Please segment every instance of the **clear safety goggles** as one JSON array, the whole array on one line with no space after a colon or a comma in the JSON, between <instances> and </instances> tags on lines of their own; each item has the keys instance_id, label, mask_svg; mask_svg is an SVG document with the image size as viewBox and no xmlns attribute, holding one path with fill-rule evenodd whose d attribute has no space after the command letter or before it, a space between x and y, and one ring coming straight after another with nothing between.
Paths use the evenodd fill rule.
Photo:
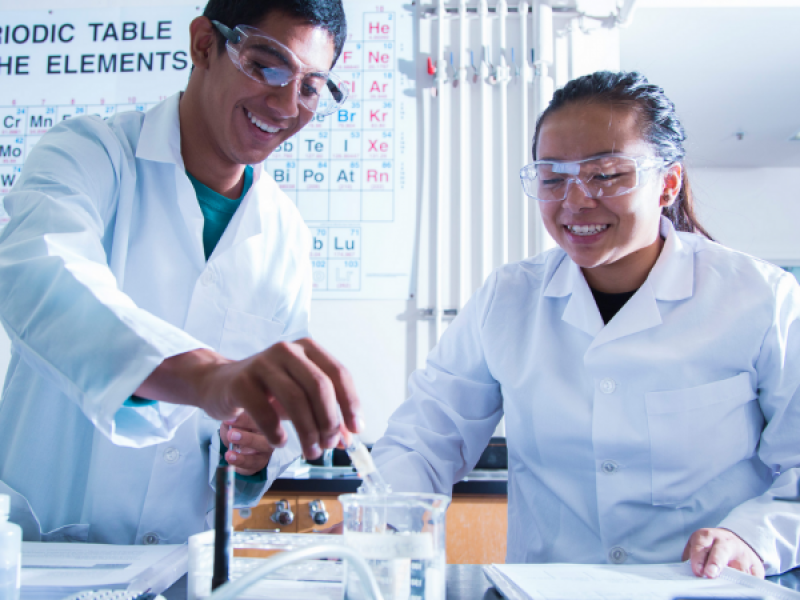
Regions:
<instances>
[{"instance_id":1,"label":"clear safety goggles","mask_svg":"<svg viewBox=\"0 0 800 600\"><path fill-rule=\"evenodd\" d=\"M226 40L226 47L230 58L238 69L253 80L268 86L282 88L295 81L299 81L298 100L306 109L323 116L331 114L340 108L348 96L339 78L329 71L320 71L303 63L289 48L254 27L239 25L232 29L213 19L211 22Z\"/></svg>"},{"instance_id":2,"label":"clear safety goggles","mask_svg":"<svg viewBox=\"0 0 800 600\"><path fill-rule=\"evenodd\" d=\"M621 196L641 186L643 182L642 173L665 165L666 161L653 157L636 157L617 154L608 154L588 158L578 161L538 160L520 169L520 177L523 189L526 195L543 202L555 202L565 200L571 183L577 185L587 197L595 199Z\"/></svg>"}]
</instances>

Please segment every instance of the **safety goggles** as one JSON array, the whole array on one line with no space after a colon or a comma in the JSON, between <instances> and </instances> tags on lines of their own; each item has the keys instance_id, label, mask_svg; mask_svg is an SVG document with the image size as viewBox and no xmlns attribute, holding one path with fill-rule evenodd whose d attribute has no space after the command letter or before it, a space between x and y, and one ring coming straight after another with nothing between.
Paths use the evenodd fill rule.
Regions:
<instances>
[{"instance_id":1,"label":"safety goggles","mask_svg":"<svg viewBox=\"0 0 800 600\"><path fill-rule=\"evenodd\" d=\"M347 96L338 77L328 71L320 71L303 63L289 48L253 27L240 25L232 29L213 19L211 22L226 40L227 53L236 67L247 76L258 82L271 87L284 87L295 81L299 81L298 102L310 111L323 116L331 114L341 107Z\"/></svg>"},{"instance_id":2,"label":"safety goggles","mask_svg":"<svg viewBox=\"0 0 800 600\"><path fill-rule=\"evenodd\" d=\"M523 189L526 195L543 202L555 202L564 200L567 196L570 184L577 185L587 197L595 199L614 197L623 195L636 189L643 184L642 173L648 170L659 168L667 164L664 160L653 157L636 157L617 154L606 154L575 161L538 160L520 169L520 177Z\"/></svg>"}]
</instances>

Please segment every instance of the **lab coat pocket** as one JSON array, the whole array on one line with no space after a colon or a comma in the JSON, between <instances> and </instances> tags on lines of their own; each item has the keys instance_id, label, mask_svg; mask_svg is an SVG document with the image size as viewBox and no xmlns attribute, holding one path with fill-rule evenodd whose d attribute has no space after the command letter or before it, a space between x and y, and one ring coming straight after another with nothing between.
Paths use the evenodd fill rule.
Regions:
<instances>
[{"instance_id":1,"label":"lab coat pocket","mask_svg":"<svg viewBox=\"0 0 800 600\"><path fill-rule=\"evenodd\" d=\"M652 501L654 505L677 505L689 500L699 489L738 462L753 455L759 439L763 418L748 373L742 373L731 378L681 390L646 393L646 406L650 438L652 481Z\"/></svg>"},{"instance_id":2,"label":"lab coat pocket","mask_svg":"<svg viewBox=\"0 0 800 600\"><path fill-rule=\"evenodd\" d=\"M270 319L229 308L226 314L220 346L220 353L225 357L236 360L241 360L262 351L279 341L284 330L284 324Z\"/></svg>"}]
</instances>

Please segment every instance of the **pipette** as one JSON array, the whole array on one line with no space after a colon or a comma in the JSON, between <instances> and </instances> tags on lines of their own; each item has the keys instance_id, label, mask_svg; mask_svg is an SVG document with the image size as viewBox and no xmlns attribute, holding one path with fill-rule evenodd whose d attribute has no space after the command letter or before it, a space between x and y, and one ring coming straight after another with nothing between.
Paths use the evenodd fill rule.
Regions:
<instances>
[{"instance_id":1,"label":"pipette","mask_svg":"<svg viewBox=\"0 0 800 600\"><path fill-rule=\"evenodd\" d=\"M357 435L350 433L350 439L345 448L346 451L363 482L362 489L368 494L386 494L391 493L391 488L382 477L375 464L366 446L360 440Z\"/></svg>"}]
</instances>

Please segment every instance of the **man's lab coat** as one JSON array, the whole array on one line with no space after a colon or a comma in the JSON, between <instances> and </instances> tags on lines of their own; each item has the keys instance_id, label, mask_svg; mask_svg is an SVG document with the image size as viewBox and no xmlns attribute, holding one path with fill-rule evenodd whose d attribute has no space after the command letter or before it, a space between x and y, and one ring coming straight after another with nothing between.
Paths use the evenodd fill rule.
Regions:
<instances>
[{"instance_id":1,"label":"man's lab coat","mask_svg":"<svg viewBox=\"0 0 800 600\"><path fill-rule=\"evenodd\" d=\"M122 404L165 358L199 348L211 348L232 359L245 358L279 341L306 337L311 288L308 231L294 205L257 165L254 182L207 263L202 243L203 216L181 157L177 94L145 113L122 113L105 122L95 117L68 120L53 128L31 152L20 180L4 201L11 220L0 236L0 319L12 342L12 356L0 404L0 492L12 495L11 520L23 525L25 540L69 540L108 543L180 543L205 527L207 512L213 508L213 474L219 459L219 423L191 406L157 403L137 408ZM281 469L300 453L294 435L288 447L273 454L265 482L237 481L238 504L255 503Z\"/></svg>"},{"instance_id":2,"label":"man's lab coat","mask_svg":"<svg viewBox=\"0 0 800 600\"><path fill-rule=\"evenodd\" d=\"M372 449L377 465L395 491L433 491L446 493L473 467L503 414L509 451L507 562L650 563L678 561L691 534L700 527L726 527L739 535L759 553L771 574L798 566L800 505L772 500L773 496L797 496L800 458L800 289L792 276L773 266L690 234L678 233L662 218L663 251L645 283L605 327L582 272L560 248L496 270L449 327L423 368L412 375L409 399L392 415L385 437Z\"/></svg>"}]
</instances>

